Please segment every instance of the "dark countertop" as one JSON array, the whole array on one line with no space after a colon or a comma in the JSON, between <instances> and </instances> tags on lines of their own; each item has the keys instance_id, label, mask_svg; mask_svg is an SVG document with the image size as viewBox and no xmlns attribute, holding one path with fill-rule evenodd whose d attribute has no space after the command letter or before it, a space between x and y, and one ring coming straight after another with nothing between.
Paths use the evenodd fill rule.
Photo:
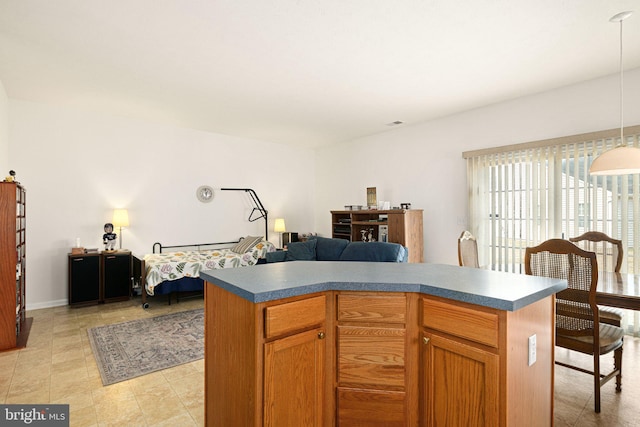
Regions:
<instances>
[{"instance_id":1,"label":"dark countertop","mask_svg":"<svg viewBox=\"0 0 640 427\"><path fill-rule=\"evenodd\" d=\"M439 264L409 263L393 263L306 261L292 261L237 268L201 271L199 277L254 303L270 301L295 296L334 290L345 290L389 292L416 292L508 311L514 311L567 288L566 280L545 278L509 273Z\"/></svg>"}]
</instances>

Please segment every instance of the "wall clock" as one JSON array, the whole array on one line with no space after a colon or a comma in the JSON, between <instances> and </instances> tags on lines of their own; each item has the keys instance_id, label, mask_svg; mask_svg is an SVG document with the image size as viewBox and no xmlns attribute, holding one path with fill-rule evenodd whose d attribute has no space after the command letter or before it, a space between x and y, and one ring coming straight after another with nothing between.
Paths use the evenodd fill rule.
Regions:
<instances>
[{"instance_id":1,"label":"wall clock","mask_svg":"<svg viewBox=\"0 0 640 427\"><path fill-rule=\"evenodd\" d=\"M207 203L212 201L214 197L214 192L213 188L207 185L201 185L196 191L196 195L199 201L203 203Z\"/></svg>"}]
</instances>

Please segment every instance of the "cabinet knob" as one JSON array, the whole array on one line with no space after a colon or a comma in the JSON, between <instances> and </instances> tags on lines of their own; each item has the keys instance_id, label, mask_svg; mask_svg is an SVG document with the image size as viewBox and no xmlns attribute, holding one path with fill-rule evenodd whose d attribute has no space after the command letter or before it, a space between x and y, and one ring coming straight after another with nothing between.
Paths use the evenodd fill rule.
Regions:
<instances>
[{"instance_id":1,"label":"cabinet knob","mask_svg":"<svg viewBox=\"0 0 640 427\"><path fill-rule=\"evenodd\" d=\"M325 337L325 333L323 332L319 332L318 335L318 339L324 339Z\"/></svg>"},{"instance_id":2,"label":"cabinet knob","mask_svg":"<svg viewBox=\"0 0 640 427\"><path fill-rule=\"evenodd\" d=\"M431 338L425 337L423 337L423 344L425 344L425 345L429 343L430 339Z\"/></svg>"}]
</instances>

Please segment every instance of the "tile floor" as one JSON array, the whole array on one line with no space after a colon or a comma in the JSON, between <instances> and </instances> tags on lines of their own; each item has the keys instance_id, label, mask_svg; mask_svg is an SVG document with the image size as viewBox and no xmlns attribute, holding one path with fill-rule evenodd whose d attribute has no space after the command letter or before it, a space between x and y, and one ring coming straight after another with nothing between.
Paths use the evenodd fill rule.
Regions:
<instances>
[{"instance_id":1,"label":"tile floor","mask_svg":"<svg viewBox=\"0 0 640 427\"><path fill-rule=\"evenodd\" d=\"M594 413L593 388L593 377L589 375L556 365L555 372L555 406L554 411L555 427L577 426L582 427L592 426L623 427L640 426L640 339L625 335L622 370L623 369L622 392L616 394L615 387L615 379L610 381L601 388L601 413ZM592 357L558 348L556 348L556 360L570 361L585 368L592 369ZM601 372L610 372L613 366L613 353L601 356Z\"/></svg>"},{"instance_id":2,"label":"tile floor","mask_svg":"<svg viewBox=\"0 0 640 427\"><path fill-rule=\"evenodd\" d=\"M34 318L26 349L0 353L0 403L28 403L32 404L55 403L70 404L70 426L204 426L204 365L202 360L104 387L85 331L92 327L202 307L202 298L190 299L168 306L165 301L153 302L148 310L142 310L138 300L79 308L60 307L30 311L26 316Z\"/></svg>"},{"instance_id":3,"label":"tile floor","mask_svg":"<svg viewBox=\"0 0 640 427\"><path fill-rule=\"evenodd\" d=\"M87 338L86 328L201 307L204 300L196 298L168 306L164 301L153 302L148 310L142 310L139 300L80 308L58 307L27 312L34 320L26 349L0 353L0 403L59 403L70 404L71 426L202 426L204 422L203 360L104 387ZM555 425L559 427L572 426L640 426L640 338L625 337L623 393L615 393L615 383L609 383L602 389L602 413L593 413L592 381L590 376L561 367L556 367ZM589 360L559 349L557 356L588 364ZM610 356L602 356L603 365L609 366Z\"/></svg>"}]
</instances>

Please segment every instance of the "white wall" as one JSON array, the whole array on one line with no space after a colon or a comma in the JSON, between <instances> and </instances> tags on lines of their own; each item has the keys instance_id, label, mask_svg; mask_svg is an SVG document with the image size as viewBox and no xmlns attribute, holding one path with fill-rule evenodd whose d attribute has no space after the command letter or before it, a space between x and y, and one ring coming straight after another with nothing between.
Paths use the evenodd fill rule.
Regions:
<instances>
[{"instance_id":1,"label":"white wall","mask_svg":"<svg viewBox=\"0 0 640 427\"><path fill-rule=\"evenodd\" d=\"M206 205L196 202L195 189L204 183L215 187L247 187L255 189L270 213L270 239L277 242L278 236L272 232L275 217L285 217L289 231L316 231L325 236L331 235L329 211L350 204L366 204L366 187L377 186L378 200L390 200L394 206L405 201L424 210L425 262L457 264L456 239L467 223L466 166L461 154L465 151L619 127L617 75L398 129L315 151L250 140L58 108L9 99L9 147L11 166L27 189L28 215L27 309L67 303L67 252L78 236L85 246L101 247L102 228L115 207L128 207L132 226L123 231L125 246L140 254L149 252L155 240L168 244L216 241L235 238L242 234L263 234L264 222L249 223L246 219L250 211L248 198L240 193L217 193L214 201ZM625 73L625 124L640 125L640 69ZM0 92L0 124L8 116L2 113L2 96Z\"/></svg>"},{"instance_id":2,"label":"white wall","mask_svg":"<svg viewBox=\"0 0 640 427\"><path fill-rule=\"evenodd\" d=\"M216 192L213 202L204 205L195 198L197 186L253 188L269 212L269 239L277 244L279 236L272 232L275 217L284 217L290 230L312 230L315 222L313 209L314 167L312 151L263 142L65 109L10 99L10 147L12 163L20 182L27 188L27 309L67 303L67 255L76 238L80 238L82 246L102 248L103 224L111 221L112 209L122 207L129 209L130 227L123 230L124 246L139 254L150 253L153 243L180 244L234 240L243 235L264 235L264 220L248 222L252 204L246 192Z\"/></svg>"},{"instance_id":3,"label":"white wall","mask_svg":"<svg viewBox=\"0 0 640 427\"><path fill-rule=\"evenodd\" d=\"M457 264L457 238L467 225L467 208L466 165L461 152L477 149L545 139L619 127L619 77L614 75L548 92L482 108L356 140L344 145L336 145L319 150L317 155L316 226L319 233L330 235L331 231L329 211L351 204L366 204L366 187L377 186L378 200L390 200L395 207L404 202L412 202L412 207L424 209L425 262ZM640 68L625 73L625 125L640 125Z\"/></svg>"},{"instance_id":4,"label":"white wall","mask_svg":"<svg viewBox=\"0 0 640 427\"><path fill-rule=\"evenodd\" d=\"M1 80L0 81L0 180L3 180L5 176L7 176L10 168L9 155L9 133L8 129L9 125L8 110L8 98Z\"/></svg>"}]
</instances>

